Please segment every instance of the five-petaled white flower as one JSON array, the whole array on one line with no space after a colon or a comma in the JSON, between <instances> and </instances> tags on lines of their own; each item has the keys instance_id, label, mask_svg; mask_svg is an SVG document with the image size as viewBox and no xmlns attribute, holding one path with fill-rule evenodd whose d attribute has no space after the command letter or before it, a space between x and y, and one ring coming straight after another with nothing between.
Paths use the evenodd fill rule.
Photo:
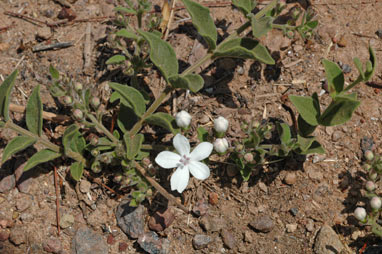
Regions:
<instances>
[{"instance_id":1,"label":"five-petaled white flower","mask_svg":"<svg viewBox=\"0 0 382 254\"><path fill-rule=\"evenodd\" d=\"M200 180L204 180L208 178L210 174L210 170L207 165L199 161L206 159L211 154L213 147L212 143L206 142L201 142L190 154L190 146L189 142L186 137L178 133L173 140L173 144L178 154L173 152L167 151L163 151L159 153L155 159L157 164L164 168L177 168L171 177L170 183L171 185L171 190L176 190L181 194L188 185L189 177L190 172L196 179Z\"/></svg>"}]
</instances>

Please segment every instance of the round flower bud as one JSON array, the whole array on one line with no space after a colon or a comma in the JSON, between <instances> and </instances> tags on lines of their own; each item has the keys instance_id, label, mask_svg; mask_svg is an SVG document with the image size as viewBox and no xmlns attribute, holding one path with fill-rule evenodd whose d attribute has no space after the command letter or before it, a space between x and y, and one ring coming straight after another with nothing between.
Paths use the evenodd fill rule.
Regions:
<instances>
[{"instance_id":1,"label":"round flower bud","mask_svg":"<svg viewBox=\"0 0 382 254\"><path fill-rule=\"evenodd\" d=\"M179 112L178 112L175 117L176 122L178 126L178 127L183 128L187 128L190 124L192 116L187 112L183 110Z\"/></svg>"},{"instance_id":2,"label":"round flower bud","mask_svg":"<svg viewBox=\"0 0 382 254\"><path fill-rule=\"evenodd\" d=\"M91 154L93 157L97 157L100 153L99 149L95 148L96 149L91 150Z\"/></svg>"},{"instance_id":3,"label":"round flower bud","mask_svg":"<svg viewBox=\"0 0 382 254\"><path fill-rule=\"evenodd\" d=\"M227 151L228 147L229 147L228 142L225 138L218 138L218 140L217 138L213 144L215 151L219 153L223 153Z\"/></svg>"},{"instance_id":4,"label":"round flower bud","mask_svg":"<svg viewBox=\"0 0 382 254\"><path fill-rule=\"evenodd\" d=\"M91 106L95 109L99 109L98 108L100 105L100 99L97 97L93 97L90 102Z\"/></svg>"},{"instance_id":5,"label":"round flower bud","mask_svg":"<svg viewBox=\"0 0 382 254\"><path fill-rule=\"evenodd\" d=\"M243 150L244 146L242 144L238 144L235 148L236 153L237 152L241 152Z\"/></svg>"},{"instance_id":6,"label":"round flower bud","mask_svg":"<svg viewBox=\"0 0 382 254\"><path fill-rule=\"evenodd\" d=\"M102 154L100 157L100 161L106 164L110 164L112 160L111 156L108 154Z\"/></svg>"},{"instance_id":7,"label":"round flower bud","mask_svg":"<svg viewBox=\"0 0 382 254\"><path fill-rule=\"evenodd\" d=\"M372 208L373 209L377 210L381 208L382 202L380 198L378 197L373 197L370 202L370 204Z\"/></svg>"},{"instance_id":8,"label":"round flower bud","mask_svg":"<svg viewBox=\"0 0 382 254\"><path fill-rule=\"evenodd\" d=\"M71 105L73 102L73 100L71 96L64 96L63 101L66 105Z\"/></svg>"},{"instance_id":9,"label":"round flower bud","mask_svg":"<svg viewBox=\"0 0 382 254\"><path fill-rule=\"evenodd\" d=\"M364 163L363 168L368 171L371 169L371 165L369 164L365 164Z\"/></svg>"},{"instance_id":10,"label":"round flower bud","mask_svg":"<svg viewBox=\"0 0 382 254\"><path fill-rule=\"evenodd\" d=\"M99 161L94 161L91 166L91 170L95 173L100 173L102 169L101 165Z\"/></svg>"},{"instance_id":11,"label":"round flower bud","mask_svg":"<svg viewBox=\"0 0 382 254\"><path fill-rule=\"evenodd\" d=\"M254 159L253 154L251 153L247 153L244 155L244 159L248 162L252 162Z\"/></svg>"},{"instance_id":12,"label":"round flower bud","mask_svg":"<svg viewBox=\"0 0 382 254\"><path fill-rule=\"evenodd\" d=\"M375 185L373 181L367 181L365 185L366 190L371 192L372 191L376 190L375 189Z\"/></svg>"},{"instance_id":13,"label":"round flower bud","mask_svg":"<svg viewBox=\"0 0 382 254\"><path fill-rule=\"evenodd\" d=\"M365 151L364 155L367 160L370 161L374 159L374 155L372 151L368 150L366 151Z\"/></svg>"},{"instance_id":14,"label":"round flower bud","mask_svg":"<svg viewBox=\"0 0 382 254\"><path fill-rule=\"evenodd\" d=\"M77 82L74 84L74 89L78 92L82 90L83 89L83 85L81 83Z\"/></svg>"},{"instance_id":15,"label":"round flower bud","mask_svg":"<svg viewBox=\"0 0 382 254\"><path fill-rule=\"evenodd\" d=\"M369 179L373 180L374 181L377 179L378 175L378 173L374 172L370 173L369 174Z\"/></svg>"},{"instance_id":16,"label":"round flower bud","mask_svg":"<svg viewBox=\"0 0 382 254\"><path fill-rule=\"evenodd\" d=\"M354 216L360 221L364 221L366 217L366 210L362 207L357 207L354 212Z\"/></svg>"},{"instance_id":17,"label":"round flower bud","mask_svg":"<svg viewBox=\"0 0 382 254\"><path fill-rule=\"evenodd\" d=\"M73 115L75 119L79 121L83 119L84 115L82 111L80 109L76 109L73 111Z\"/></svg>"},{"instance_id":18,"label":"round flower bud","mask_svg":"<svg viewBox=\"0 0 382 254\"><path fill-rule=\"evenodd\" d=\"M91 139L90 140L90 144L94 146L97 146L99 141L99 137L95 135L92 135Z\"/></svg>"},{"instance_id":19,"label":"round flower bud","mask_svg":"<svg viewBox=\"0 0 382 254\"><path fill-rule=\"evenodd\" d=\"M116 174L113 178L113 182L118 183L120 183L121 182L123 177L122 174Z\"/></svg>"},{"instance_id":20,"label":"round flower bud","mask_svg":"<svg viewBox=\"0 0 382 254\"><path fill-rule=\"evenodd\" d=\"M218 117L218 118L214 120L214 128L216 132L221 133L225 133L227 131L229 123L228 120L221 116Z\"/></svg>"}]
</instances>

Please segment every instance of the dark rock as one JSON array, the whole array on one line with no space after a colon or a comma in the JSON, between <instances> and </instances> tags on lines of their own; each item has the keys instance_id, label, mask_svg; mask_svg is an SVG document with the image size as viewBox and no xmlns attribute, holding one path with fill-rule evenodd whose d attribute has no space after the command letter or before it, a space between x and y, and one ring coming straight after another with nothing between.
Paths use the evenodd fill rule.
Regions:
<instances>
[{"instance_id":1,"label":"dark rock","mask_svg":"<svg viewBox=\"0 0 382 254\"><path fill-rule=\"evenodd\" d=\"M44 251L49 252L47 253L52 253L56 254L61 253L61 247L62 249L61 242L61 241L55 238L51 238L49 239L43 243L43 247Z\"/></svg>"},{"instance_id":2,"label":"dark rock","mask_svg":"<svg viewBox=\"0 0 382 254\"><path fill-rule=\"evenodd\" d=\"M12 229L10 234L10 238L9 238L12 243L16 245L19 245L26 242L26 236L25 232L26 232L25 228L24 228L20 226L17 226Z\"/></svg>"},{"instance_id":3,"label":"dark rock","mask_svg":"<svg viewBox=\"0 0 382 254\"><path fill-rule=\"evenodd\" d=\"M164 238L160 238L155 232L149 232L142 234L138 239L138 243L142 249L151 254L164 254L169 253L169 250L170 244L169 240Z\"/></svg>"},{"instance_id":4,"label":"dark rock","mask_svg":"<svg viewBox=\"0 0 382 254\"><path fill-rule=\"evenodd\" d=\"M298 212L298 208L294 207L290 209L290 213L294 216L297 216Z\"/></svg>"},{"instance_id":5,"label":"dark rock","mask_svg":"<svg viewBox=\"0 0 382 254\"><path fill-rule=\"evenodd\" d=\"M207 202L203 199L198 201L197 202L193 208L193 213L197 216L202 216L206 214L208 210L209 206Z\"/></svg>"},{"instance_id":6,"label":"dark rock","mask_svg":"<svg viewBox=\"0 0 382 254\"><path fill-rule=\"evenodd\" d=\"M236 243L235 239L231 232L225 229L224 228L221 232L221 235L223 242L227 248L232 249L235 247Z\"/></svg>"},{"instance_id":7,"label":"dark rock","mask_svg":"<svg viewBox=\"0 0 382 254\"><path fill-rule=\"evenodd\" d=\"M382 29L378 29L375 34L381 39L382 39ZM366 254L366 252L364 253Z\"/></svg>"},{"instance_id":8,"label":"dark rock","mask_svg":"<svg viewBox=\"0 0 382 254\"><path fill-rule=\"evenodd\" d=\"M118 225L122 230L126 234L131 238L136 239L144 233L144 215L145 209L141 204L137 207L133 207L129 206L130 200L123 200L117 208L116 215Z\"/></svg>"},{"instance_id":9,"label":"dark rock","mask_svg":"<svg viewBox=\"0 0 382 254\"><path fill-rule=\"evenodd\" d=\"M158 232L163 231L163 230L171 225L175 219L175 218L174 214L170 208L165 209L167 210L158 211L152 216L150 217L149 222L148 224L150 229Z\"/></svg>"},{"instance_id":10,"label":"dark rock","mask_svg":"<svg viewBox=\"0 0 382 254\"><path fill-rule=\"evenodd\" d=\"M261 232L266 233L270 232L273 228L274 227L274 223L272 219L267 215L265 215L255 219L254 221L250 223L250 226L256 230Z\"/></svg>"},{"instance_id":11,"label":"dark rock","mask_svg":"<svg viewBox=\"0 0 382 254\"><path fill-rule=\"evenodd\" d=\"M72 241L72 254L95 254L93 253L102 254L108 254L108 248L107 244L100 234L98 234L92 230L84 226L78 229Z\"/></svg>"},{"instance_id":12,"label":"dark rock","mask_svg":"<svg viewBox=\"0 0 382 254\"><path fill-rule=\"evenodd\" d=\"M119 252L123 252L127 249L128 245L126 242L121 242L120 241L119 246L118 248Z\"/></svg>"},{"instance_id":13,"label":"dark rock","mask_svg":"<svg viewBox=\"0 0 382 254\"><path fill-rule=\"evenodd\" d=\"M338 236L335 232L331 227L327 225L323 225L317 235L315 240L314 247L314 252L317 254L333 254L342 253L345 249L344 245L343 245Z\"/></svg>"},{"instance_id":14,"label":"dark rock","mask_svg":"<svg viewBox=\"0 0 382 254\"><path fill-rule=\"evenodd\" d=\"M211 237L207 235L198 234L194 236L192 243L193 243L193 247L197 250L203 249L203 248L207 247L208 244L212 241Z\"/></svg>"},{"instance_id":15,"label":"dark rock","mask_svg":"<svg viewBox=\"0 0 382 254\"><path fill-rule=\"evenodd\" d=\"M10 236L10 232L8 230L4 229L2 230L0 230L0 241L6 241Z\"/></svg>"},{"instance_id":16,"label":"dark rock","mask_svg":"<svg viewBox=\"0 0 382 254\"><path fill-rule=\"evenodd\" d=\"M16 183L15 176L13 175L9 175L0 180L0 193L6 192L9 191L15 187Z\"/></svg>"},{"instance_id":17,"label":"dark rock","mask_svg":"<svg viewBox=\"0 0 382 254\"><path fill-rule=\"evenodd\" d=\"M74 20L76 17L76 13L70 8L63 7L59 13L57 17L59 19L68 19L70 21Z\"/></svg>"}]
</instances>

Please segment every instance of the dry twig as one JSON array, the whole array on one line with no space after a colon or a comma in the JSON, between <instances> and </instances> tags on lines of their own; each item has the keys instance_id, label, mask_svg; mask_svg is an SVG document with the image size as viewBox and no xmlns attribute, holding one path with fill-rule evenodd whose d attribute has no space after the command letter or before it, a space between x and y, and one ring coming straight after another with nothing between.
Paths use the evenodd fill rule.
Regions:
<instances>
[{"instance_id":1,"label":"dry twig","mask_svg":"<svg viewBox=\"0 0 382 254\"><path fill-rule=\"evenodd\" d=\"M43 119L51 121L60 123L64 123L70 121L71 121L71 118L69 116L63 115L58 115L54 113L50 112L43 111ZM9 110L15 112L20 113L24 113L25 111L25 107L23 106L18 105L14 104L11 103L9 106Z\"/></svg>"},{"instance_id":2,"label":"dry twig","mask_svg":"<svg viewBox=\"0 0 382 254\"><path fill-rule=\"evenodd\" d=\"M60 234L60 222L59 205L59 193L57 181L58 176L57 172L57 168L58 167L54 166L54 180L56 196L56 214L57 228L58 232L57 230L58 237Z\"/></svg>"}]
</instances>

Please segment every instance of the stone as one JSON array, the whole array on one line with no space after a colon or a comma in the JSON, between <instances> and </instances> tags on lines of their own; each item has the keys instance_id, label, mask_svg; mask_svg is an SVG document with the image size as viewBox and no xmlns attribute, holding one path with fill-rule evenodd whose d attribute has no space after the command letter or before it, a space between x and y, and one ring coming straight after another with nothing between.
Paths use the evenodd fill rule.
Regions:
<instances>
[{"instance_id":1,"label":"stone","mask_svg":"<svg viewBox=\"0 0 382 254\"><path fill-rule=\"evenodd\" d=\"M288 233L292 233L296 231L298 225L296 224L287 224L286 226L286 230Z\"/></svg>"},{"instance_id":2,"label":"stone","mask_svg":"<svg viewBox=\"0 0 382 254\"><path fill-rule=\"evenodd\" d=\"M85 180L81 180L79 188L82 193L88 193L90 192L91 184L89 181Z\"/></svg>"},{"instance_id":3,"label":"stone","mask_svg":"<svg viewBox=\"0 0 382 254\"><path fill-rule=\"evenodd\" d=\"M217 232L221 230L224 227L225 223L223 219L209 216L210 215L206 215L202 217L199 222L200 225L205 231L210 232Z\"/></svg>"},{"instance_id":4,"label":"stone","mask_svg":"<svg viewBox=\"0 0 382 254\"><path fill-rule=\"evenodd\" d=\"M60 222L59 224L62 229L65 229L71 227L74 223L75 222L74 217L73 215L66 213L60 218Z\"/></svg>"},{"instance_id":5,"label":"stone","mask_svg":"<svg viewBox=\"0 0 382 254\"><path fill-rule=\"evenodd\" d=\"M148 224L150 229L158 232L162 231L167 228L172 224L175 219L175 217L173 211L169 208L168 208L163 211L159 211L155 212L153 216L150 217L149 222Z\"/></svg>"},{"instance_id":6,"label":"stone","mask_svg":"<svg viewBox=\"0 0 382 254\"><path fill-rule=\"evenodd\" d=\"M26 210L31 206L32 202L30 198L28 197L23 197L19 199L16 202L16 207L19 212L22 212Z\"/></svg>"},{"instance_id":7,"label":"stone","mask_svg":"<svg viewBox=\"0 0 382 254\"><path fill-rule=\"evenodd\" d=\"M353 69L349 66L351 65L345 64L344 63L341 67L344 73L350 73L352 70Z\"/></svg>"},{"instance_id":8,"label":"stone","mask_svg":"<svg viewBox=\"0 0 382 254\"><path fill-rule=\"evenodd\" d=\"M74 20L76 17L76 13L72 10L74 9L63 7L59 13L57 17L59 19L68 19L70 21Z\"/></svg>"},{"instance_id":9,"label":"stone","mask_svg":"<svg viewBox=\"0 0 382 254\"><path fill-rule=\"evenodd\" d=\"M119 252L123 252L128 248L128 244L125 242L120 242L118 248Z\"/></svg>"},{"instance_id":10,"label":"stone","mask_svg":"<svg viewBox=\"0 0 382 254\"><path fill-rule=\"evenodd\" d=\"M38 29L36 36L36 39L40 40L38 41L44 40L48 40L52 35L50 27L46 26L43 27Z\"/></svg>"},{"instance_id":11,"label":"stone","mask_svg":"<svg viewBox=\"0 0 382 254\"><path fill-rule=\"evenodd\" d=\"M62 248L61 241L59 239L53 238L49 238L49 239L45 241L42 245L45 252L51 253L58 254L62 252L61 249Z\"/></svg>"},{"instance_id":12,"label":"stone","mask_svg":"<svg viewBox=\"0 0 382 254\"><path fill-rule=\"evenodd\" d=\"M0 180L0 193L3 193L9 191L15 187L16 183L15 177L14 175L10 175L5 177Z\"/></svg>"},{"instance_id":13,"label":"stone","mask_svg":"<svg viewBox=\"0 0 382 254\"><path fill-rule=\"evenodd\" d=\"M253 239L251 231L246 230L244 233L244 241L249 243L253 242Z\"/></svg>"},{"instance_id":14,"label":"stone","mask_svg":"<svg viewBox=\"0 0 382 254\"><path fill-rule=\"evenodd\" d=\"M169 240L164 238L160 238L155 232L148 232L139 236L138 241L137 241L141 248L143 249L147 252L151 254L164 254L169 253L170 242Z\"/></svg>"},{"instance_id":15,"label":"stone","mask_svg":"<svg viewBox=\"0 0 382 254\"><path fill-rule=\"evenodd\" d=\"M340 253L346 249L335 232L331 227L327 225L323 225L317 235L315 240L314 247L314 252L317 254L336 254Z\"/></svg>"},{"instance_id":16,"label":"stone","mask_svg":"<svg viewBox=\"0 0 382 254\"><path fill-rule=\"evenodd\" d=\"M217 205L219 200L219 197L217 193L215 192L211 192L209 195L209 203L212 205Z\"/></svg>"},{"instance_id":17,"label":"stone","mask_svg":"<svg viewBox=\"0 0 382 254\"><path fill-rule=\"evenodd\" d=\"M346 47L348 42L347 39L348 38L344 35L342 35L338 41L337 43L339 47Z\"/></svg>"},{"instance_id":18,"label":"stone","mask_svg":"<svg viewBox=\"0 0 382 254\"><path fill-rule=\"evenodd\" d=\"M310 219L309 219L307 223L306 224L306 230L309 232L313 232L315 227L314 225L314 221Z\"/></svg>"},{"instance_id":19,"label":"stone","mask_svg":"<svg viewBox=\"0 0 382 254\"><path fill-rule=\"evenodd\" d=\"M197 216L202 216L206 214L209 208L209 206L207 202L203 199L199 200L198 200L192 210L193 213Z\"/></svg>"},{"instance_id":20,"label":"stone","mask_svg":"<svg viewBox=\"0 0 382 254\"><path fill-rule=\"evenodd\" d=\"M382 29L378 29L375 34L379 37L378 38L382 39Z\"/></svg>"},{"instance_id":21,"label":"stone","mask_svg":"<svg viewBox=\"0 0 382 254\"><path fill-rule=\"evenodd\" d=\"M208 245L212 240L210 236L201 234L196 234L193 239L192 241L193 247L197 250L203 249L204 248L208 246Z\"/></svg>"},{"instance_id":22,"label":"stone","mask_svg":"<svg viewBox=\"0 0 382 254\"><path fill-rule=\"evenodd\" d=\"M11 230L9 238L12 243L16 245L19 245L26 242L26 236L25 232L26 232L25 228L21 226L16 226Z\"/></svg>"},{"instance_id":23,"label":"stone","mask_svg":"<svg viewBox=\"0 0 382 254\"><path fill-rule=\"evenodd\" d=\"M144 206L140 205L137 207L131 207L129 204L130 200L126 199L121 202L117 208L116 214L117 222L118 226L122 229L123 232L133 239L137 239L141 235L144 233L144 226L145 222L144 215L145 211Z\"/></svg>"},{"instance_id":24,"label":"stone","mask_svg":"<svg viewBox=\"0 0 382 254\"><path fill-rule=\"evenodd\" d=\"M284 180L284 182L289 185L292 185L296 183L296 174L293 172L289 172L285 175Z\"/></svg>"},{"instance_id":25,"label":"stone","mask_svg":"<svg viewBox=\"0 0 382 254\"><path fill-rule=\"evenodd\" d=\"M340 140L343 136L343 132L338 130L337 130L333 132L332 137L332 141L336 142Z\"/></svg>"},{"instance_id":26,"label":"stone","mask_svg":"<svg viewBox=\"0 0 382 254\"><path fill-rule=\"evenodd\" d=\"M321 181L323 178L323 174L316 169L312 169L314 168L308 170L308 174L309 178L311 178L313 180Z\"/></svg>"},{"instance_id":27,"label":"stone","mask_svg":"<svg viewBox=\"0 0 382 254\"><path fill-rule=\"evenodd\" d=\"M252 222L249 225L256 230L261 232L266 233L270 232L274 227L274 223L271 217L267 215L262 215L264 216L258 217Z\"/></svg>"},{"instance_id":28,"label":"stone","mask_svg":"<svg viewBox=\"0 0 382 254\"><path fill-rule=\"evenodd\" d=\"M3 229L1 230L0 231L0 241L4 241L8 240L9 236L10 238L10 234L9 230Z\"/></svg>"},{"instance_id":29,"label":"stone","mask_svg":"<svg viewBox=\"0 0 382 254\"><path fill-rule=\"evenodd\" d=\"M362 234L362 232L358 230L357 230L353 232L351 236L352 240L354 240L354 241L358 239Z\"/></svg>"},{"instance_id":30,"label":"stone","mask_svg":"<svg viewBox=\"0 0 382 254\"><path fill-rule=\"evenodd\" d=\"M232 233L229 231L225 229L224 228L221 232L221 236L224 244L228 249L233 249L236 245L236 241Z\"/></svg>"},{"instance_id":31,"label":"stone","mask_svg":"<svg viewBox=\"0 0 382 254\"><path fill-rule=\"evenodd\" d=\"M15 171L15 175L16 183L18 190L23 193L29 193L30 190L32 185L35 180L33 177L34 171L32 170L26 171L25 173L24 168L27 162L25 162L20 165L19 165Z\"/></svg>"},{"instance_id":32,"label":"stone","mask_svg":"<svg viewBox=\"0 0 382 254\"><path fill-rule=\"evenodd\" d=\"M264 184L266 183L260 182L259 181L258 185L260 189L261 190L266 193L268 192L268 189L266 185Z\"/></svg>"},{"instance_id":33,"label":"stone","mask_svg":"<svg viewBox=\"0 0 382 254\"><path fill-rule=\"evenodd\" d=\"M109 254L107 242L102 238L103 237L85 226L83 226L78 229L72 241L72 254L95 254L93 253L102 254Z\"/></svg>"}]
</instances>

